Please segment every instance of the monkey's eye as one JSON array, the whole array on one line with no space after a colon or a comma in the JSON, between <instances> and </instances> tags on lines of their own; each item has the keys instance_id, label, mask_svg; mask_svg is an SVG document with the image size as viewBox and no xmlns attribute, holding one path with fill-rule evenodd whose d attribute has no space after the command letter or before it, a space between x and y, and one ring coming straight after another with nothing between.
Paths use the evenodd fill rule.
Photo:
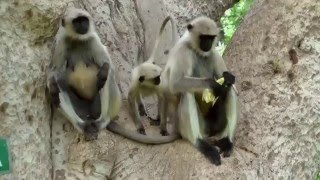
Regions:
<instances>
[{"instance_id":1,"label":"monkey's eye","mask_svg":"<svg viewBox=\"0 0 320 180\"><path fill-rule=\"evenodd\" d=\"M139 78L139 82L143 82L145 78L144 76L140 76Z\"/></svg>"},{"instance_id":2,"label":"monkey's eye","mask_svg":"<svg viewBox=\"0 0 320 180\"><path fill-rule=\"evenodd\" d=\"M190 31L193 27L191 24L188 24L187 29Z\"/></svg>"}]
</instances>

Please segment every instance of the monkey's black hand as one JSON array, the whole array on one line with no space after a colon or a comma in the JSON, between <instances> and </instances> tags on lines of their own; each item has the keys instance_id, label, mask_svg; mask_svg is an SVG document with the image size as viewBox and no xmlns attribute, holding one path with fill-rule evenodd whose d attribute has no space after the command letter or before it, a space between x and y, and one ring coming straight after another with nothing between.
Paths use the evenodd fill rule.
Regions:
<instances>
[{"instance_id":1,"label":"monkey's black hand","mask_svg":"<svg viewBox=\"0 0 320 180\"><path fill-rule=\"evenodd\" d=\"M235 76L230 73L231 72L226 71L224 73L223 71L224 83L223 84L227 86L230 86L235 83Z\"/></svg>"},{"instance_id":2,"label":"monkey's black hand","mask_svg":"<svg viewBox=\"0 0 320 180\"><path fill-rule=\"evenodd\" d=\"M104 85L107 79L109 71L109 64L105 63L101 66L101 67L97 75L98 76L98 80L97 85L99 91Z\"/></svg>"}]
</instances>

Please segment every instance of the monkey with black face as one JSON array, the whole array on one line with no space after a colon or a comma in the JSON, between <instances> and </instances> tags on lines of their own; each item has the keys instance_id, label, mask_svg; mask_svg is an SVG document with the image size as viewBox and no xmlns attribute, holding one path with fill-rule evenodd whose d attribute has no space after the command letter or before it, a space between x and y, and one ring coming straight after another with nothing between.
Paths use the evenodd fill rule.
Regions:
<instances>
[{"instance_id":1,"label":"monkey with black face","mask_svg":"<svg viewBox=\"0 0 320 180\"><path fill-rule=\"evenodd\" d=\"M182 137L190 141L195 146L213 163L217 165L221 164L221 158L218 150L215 146L211 146L207 141L207 137L214 135L220 138L215 144L225 156L230 155L233 147L232 141L238 116L238 105L236 93L231 87L235 80L234 76L228 72L226 67L222 58L214 48L216 44L219 30L215 22L207 17L203 16L195 19L187 26L187 30L182 37L171 50L169 54L169 58L163 73L163 81L166 91L165 101L169 103L167 107L173 112L166 114L172 116L169 118L178 119L178 130ZM209 112L203 112L199 107L199 95L206 89L212 89L219 98L215 106L209 109ZM221 85L214 80L224 76L225 83Z\"/></svg>"},{"instance_id":2,"label":"monkey with black face","mask_svg":"<svg viewBox=\"0 0 320 180\"><path fill-rule=\"evenodd\" d=\"M176 43L177 35L176 24L174 20L171 16L167 16L164 20L160 28L159 34L155 42L154 48L148 60L139 65L134 68L132 72L131 83L129 89L128 98L130 107L129 107L135 123L138 128L138 132L145 135L146 134L145 130L141 121L140 115L138 111L145 113L146 112L141 98L153 95L156 95L158 99L158 110L159 116L158 114L159 119L155 120L151 119L151 124L152 122L154 126L159 120L160 129L160 133L164 136L169 135L167 128L167 124L166 119L162 118L161 117L163 113L162 111L164 106L163 101L163 93L160 84L161 83L160 76L162 71L161 67L155 64L156 56L156 52L159 51L159 45L164 29L166 25L169 20L171 21L172 31L172 44Z\"/></svg>"},{"instance_id":3,"label":"monkey with black face","mask_svg":"<svg viewBox=\"0 0 320 180\"><path fill-rule=\"evenodd\" d=\"M92 18L88 12L80 9L70 8L66 12L61 21L61 25L56 38L56 44L53 55L51 65L51 72L49 76L49 88L56 107L60 106L63 111L68 117L72 123L80 132L84 132L88 139L96 138L98 130L107 125L110 118L116 115L119 110L121 98L119 90L114 80L113 67L111 63L109 55L106 48L101 42L95 30ZM114 95L114 104L110 108L111 112L107 112L101 108L107 106L108 110L108 105L101 101L102 96L106 96L107 88L103 88L106 82L111 85L110 89ZM108 115L108 119L103 118L101 114Z\"/></svg>"},{"instance_id":4,"label":"monkey with black face","mask_svg":"<svg viewBox=\"0 0 320 180\"><path fill-rule=\"evenodd\" d=\"M52 102L55 107L62 111L67 118L80 133L84 133L87 139L92 139L96 138L99 131L105 127L109 130L132 140L148 144L156 144L167 143L177 139L178 135L163 137L161 136L157 137L145 136L135 132L131 132L123 128L112 120L118 115L121 104L121 94L115 79L115 69L112 62L106 47L102 43L94 27L94 23L89 13L84 10L72 8L67 10L61 22L61 25L56 37L56 42L51 63L49 69L47 85L52 98ZM89 95L90 102L86 99L85 95Z\"/></svg>"}]
</instances>

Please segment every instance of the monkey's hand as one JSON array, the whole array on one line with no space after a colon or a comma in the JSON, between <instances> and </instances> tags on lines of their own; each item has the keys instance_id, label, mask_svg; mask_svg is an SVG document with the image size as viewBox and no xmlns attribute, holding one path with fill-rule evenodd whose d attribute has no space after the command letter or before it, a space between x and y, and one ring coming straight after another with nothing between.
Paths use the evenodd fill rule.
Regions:
<instances>
[{"instance_id":1,"label":"monkey's hand","mask_svg":"<svg viewBox=\"0 0 320 180\"><path fill-rule=\"evenodd\" d=\"M224 72L223 73L224 81L223 85L225 85L229 87L233 84L235 83L235 76L234 75L227 71L226 71Z\"/></svg>"},{"instance_id":2,"label":"monkey's hand","mask_svg":"<svg viewBox=\"0 0 320 180\"><path fill-rule=\"evenodd\" d=\"M98 90L100 90L104 85L107 79L109 71L109 64L105 63L104 63L99 70L98 75L97 73L98 78L97 85Z\"/></svg>"}]
</instances>

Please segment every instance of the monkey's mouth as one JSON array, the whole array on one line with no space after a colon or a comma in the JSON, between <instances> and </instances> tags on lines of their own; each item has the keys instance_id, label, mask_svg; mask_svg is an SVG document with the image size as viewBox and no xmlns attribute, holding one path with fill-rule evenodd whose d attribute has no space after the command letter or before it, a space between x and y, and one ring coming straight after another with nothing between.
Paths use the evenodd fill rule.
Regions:
<instances>
[{"instance_id":1,"label":"monkey's mouth","mask_svg":"<svg viewBox=\"0 0 320 180\"><path fill-rule=\"evenodd\" d=\"M89 27L84 26L80 26L82 27L75 28L75 32L82 35L86 34L88 31Z\"/></svg>"},{"instance_id":2,"label":"monkey's mouth","mask_svg":"<svg viewBox=\"0 0 320 180\"><path fill-rule=\"evenodd\" d=\"M82 35L87 33L89 29L89 20L88 18L84 16L79 16L81 17L78 17L72 21L73 27L75 31L76 33L77 31L77 33Z\"/></svg>"},{"instance_id":3,"label":"monkey's mouth","mask_svg":"<svg viewBox=\"0 0 320 180\"><path fill-rule=\"evenodd\" d=\"M205 52L207 52L211 50L215 36L209 35L201 35L199 36L200 42L200 49Z\"/></svg>"}]
</instances>

